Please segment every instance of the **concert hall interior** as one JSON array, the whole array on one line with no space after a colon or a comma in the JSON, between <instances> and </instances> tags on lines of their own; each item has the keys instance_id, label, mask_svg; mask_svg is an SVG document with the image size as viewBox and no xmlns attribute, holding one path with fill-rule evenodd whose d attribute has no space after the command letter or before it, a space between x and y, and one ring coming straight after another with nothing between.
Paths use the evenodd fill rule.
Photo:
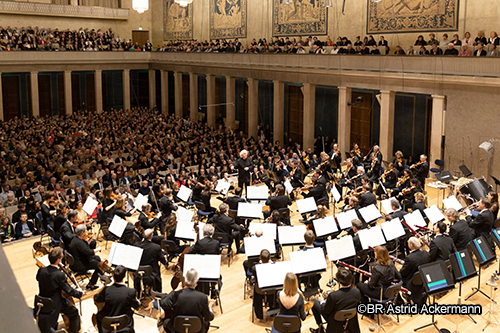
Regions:
<instances>
[{"instance_id":1,"label":"concert hall interior","mask_svg":"<svg viewBox=\"0 0 500 333\"><path fill-rule=\"evenodd\" d=\"M500 323L497 292L500 274L500 226L498 193L500 160L495 154L500 118L497 113L500 78L499 6L496 1L412 0L0 0L0 281L0 320L3 332L166 332L366 332L496 332Z\"/></svg>"}]
</instances>

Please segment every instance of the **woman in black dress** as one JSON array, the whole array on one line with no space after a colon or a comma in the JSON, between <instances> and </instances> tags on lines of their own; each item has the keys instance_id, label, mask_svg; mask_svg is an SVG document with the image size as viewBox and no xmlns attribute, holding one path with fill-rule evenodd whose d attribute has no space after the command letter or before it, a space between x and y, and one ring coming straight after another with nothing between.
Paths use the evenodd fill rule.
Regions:
<instances>
[{"instance_id":1,"label":"woman in black dress","mask_svg":"<svg viewBox=\"0 0 500 333\"><path fill-rule=\"evenodd\" d=\"M304 297L299 293L298 288L298 281L296 275L290 272L286 274L282 291L279 291L277 297L279 305L279 315L283 315L298 316L303 322L306 318ZM276 330L273 324L272 329L272 333L282 333Z\"/></svg>"}]
</instances>

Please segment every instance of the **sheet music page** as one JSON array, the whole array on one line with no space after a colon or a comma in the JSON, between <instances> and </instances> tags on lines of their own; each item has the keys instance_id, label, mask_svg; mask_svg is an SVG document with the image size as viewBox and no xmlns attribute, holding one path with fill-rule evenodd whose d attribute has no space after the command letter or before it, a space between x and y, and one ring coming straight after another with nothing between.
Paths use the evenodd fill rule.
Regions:
<instances>
[{"instance_id":1,"label":"sheet music page","mask_svg":"<svg viewBox=\"0 0 500 333\"><path fill-rule=\"evenodd\" d=\"M368 229L363 229L358 231L359 238L363 249L368 249L370 245L371 246L374 247L378 245L382 245L386 243L382 230L379 226L375 226Z\"/></svg>"},{"instance_id":2,"label":"sheet music page","mask_svg":"<svg viewBox=\"0 0 500 333\"><path fill-rule=\"evenodd\" d=\"M315 201L313 197L309 197L304 199L298 200L296 200L297 207L300 213L303 214L309 213L317 210L317 206Z\"/></svg>"},{"instance_id":3,"label":"sheet music page","mask_svg":"<svg viewBox=\"0 0 500 333\"><path fill-rule=\"evenodd\" d=\"M420 211L421 210L416 210L410 214L405 214L404 219L413 229L417 229L417 226L426 227L427 227L427 224L424 219Z\"/></svg>"},{"instance_id":4,"label":"sheet music page","mask_svg":"<svg viewBox=\"0 0 500 333\"><path fill-rule=\"evenodd\" d=\"M187 209L181 206L178 206L178 211L177 209L176 214L178 222L190 222L193 220L194 212Z\"/></svg>"},{"instance_id":5,"label":"sheet music page","mask_svg":"<svg viewBox=\"0 0 500 333\"><path fill-rule=\"evenodd\" d=\"M147 203L148 203L148 198L145 196L139 193L136 198L134 205L134 207L138 210L142 212L142 206Z\"/></svg>"},{"instance_id":6,"label":"sheet music page","mask_svg":"<svg viewBox=\"0 0 500 333\"><path fill-rule=\"evenodd\" d=\"M231 185L230 183L223 179L217 182L217 187L216 185L215 191L219 192L225 195L229 189Z\"/></svg>"},{"instance_id":7,"label":"sheet music page","mask_svg":"<svg viewBox=\"0 0 500 333\"><path fill-rule=\"evenodd\" d=\"M206 224L202 222L198 222L199 234L199 239L203 239L204 237L203 232L203 228Z\"/></svg>"},{"instance_id":8,"label":"sheet music page","mask_svg":"<svg viewBox=\"0 0 500 333\"><path fill-rule=\"evenodd\" d=\"M228 179L230 184L234 185L238 183L238 178L237 174L234 176L229 176Z\"/></svg>"},{"instance_id":9,"label":"sheet music page","mask_svg":"<svg viewBox=\"0 0 500 333\"><path fill-rule=\"evenodd\" d=\"M325 270L327 266L325 256L322 248L315 248L313 249L309 249L306 251L300 251L290 252L289 254L292 265L293 273L298 274L305 273L322 270Z\"/></svg>"},{"instance_id":10,"label":"sheet music page","mask_svg":"<svg viewBox=\"0 0 500 333\"><path fill-rule=\"evenodd\" d=\"M116 236L120 238L121 238L128 222L117 215L115 215L108 229L108 231L112 233Z\"/></svg>"},{"instance_id":11,"label":"sheet music page","mask_svg":"<svg viewBox=\"0 0 500 333\"><path fill-rule=\"evenodd\" d=\"M120 243L113 242L109 257L109 262L113 265L122 265L129 269L133 270L137 270L139 266L143 251L143 249L138 247L124 244Z\"/></svg>"},{"instance_id":12,"label":"sheet music page","mask_svg":"<svg viewBox=\"0 0 500 333\"><path fill-rule=\"evenodd\" d=\"M355 219L358 219L358 215L354 209L352 209L345 212L338 213L336 216L338 223L339 227L342 229L347 229L352 227L351 221Z\"/></svg>"},{"instance_id":13,"label":"sheet music page","mask_svg":"<svg viewBox=\"0 0 500 333\"><path fill-rule=\"evenodd\" d=\"M285 189L287 190L288 194L292 193L293 192L293 188L289 179L286 179L284 182Z\"/></svg>"},{"instance_id":14,"label":"sheet music page","mask_svg":"<svg viewBox=\"0 0 500 333\"><path fill-rule=\"evenodd\" d=\"M89 215L92 215L96 208L98 204L99 203L90 196L88 196L82 209Z\"/></svg>"},{"instance_id":15,"label":"sheet music page","mask_svg":"<svg viewBox=\"0 0 500 333\"><path fill-rule=\"evenodd\" d=\"M373 204L369 205L369 206L362 208L359 209L359 212L363 218L366 223L369 223L378 219L382 217L382 216L380 212L377 207Z\"/></svg>"},{"instance_id":16,"label":"sheet music page","mask_svg":"<svg viewBox=\"0 0 500 333\"><path fill-rule=\"evenodd\" d=\"M272 236L264 236L258 237L252 236L254 237L245 237L244 239L245 253L247 257L251 257L260 256L261 250L266 249L272 254L276 254L276 248L274 240Z\"/></svg>"},{"instance_id":17,"label":"sheet music page","mask_svg":"<svg viewBox=\"0 0 500 333\"><path fill-rule=\"evenodd\" d=\"M256 230L260 228L263 232L263 236L269 236L276 240L277 232L277 224L275 223L262 223L250 222L249 227L249 231L251 235L255 235Z\"/></svg>"},{"instance_id":18,"label":"sheet music page","mask_svg":"<svg viewBox=\"0 0 500 333\"><path fill-rule=\"evenodd\" d=\"M182 184L177 194L177 197L184 202L188 202L192 192L192 190L187 187L183 185Z\"/></svg>"},{"instance_id":19,"label":"sheet music page","mask_svg":"<svg viewBox=\"0 0 500 333\"><path fill-rule=\"evenodd\" d=\"M290 261L279 261L274 263L258 264L255 265L258 285L261 288L282 286L284 284L284 280L287 273L292 272L292 265Z\"/></svg>"},{"instance_id":20,"label":"sheet music page","mask_svg":"<svg viewBox=\"0 0 500 333\"><path fill-rule=\"evenodd\" d=\"M249 200L267 200L267 199L269 195L269 190L267 186L249 186L248 188L247 186L247 191L246 198Z\"/></svg>"},{"instance_id":21,"label":"sheet music page","mask_svg":"<svg viewBox=\"0 0 500 333\"><path fill-rule=\"evenodd\" d=\"M337 186L332 186L331 193L336 203L340 202L342 197L338 191L336 187Z\"/></svg>"},{"instance_id":22,"label":"sheet music page","mask_svg":"<svg viewBox=\"0 0 500 333\"><path fill-rule=\"evenodd\" d=\"M434 224L445 219L445 217L436 205L431 206L431 207L424 209L424 212L429 220Z\"/></svg>"},{"instance_id":23,"label":"sheet music page","mask_svg":"<svg viewBox=\"0 0 500 333\"><path fill-rule=\"evenodd\" d=\"M395 198L387 198L389 199L382 200L381 203L384 210L386 214L390 214L395 211L392 208L391 204L391 200Z\"/></svg>"},{"instance_id":24,"label":"sheet music page","mask_svg":"<svg viewBox=\"0 0 500 333\"><path fill-rule=\"evenodd\" d=\"M460 202L459 202L455 196L451 196L447 198L442 200L442 201L446 209L452 208L457 209L455 210L459 211L464 208L463 207Z\"/></svg>"},{"instance_id":25,"label":"sheet music page","mask_svg":"<svg viewBox=\"0 0 500 333\"><path fill-rule=\"evenodd\" d=\"M181 239L190 240L194 241L196 238L196 233L194 229L194 222L179 221L177 224L175 232L175 237Z\"/></svg>"},{"instance_id":26,"label":"sheet music page","mask_svg":"<svg viewBox=\"0 0 500 333\"><path fill-rule=\"evenodd\" d=\"M328 235L334 233L338 231L338 228L334 218L333 215L332 216L328 216L324 218L320 219L313 220L316 236L320 237L326 235Z\"/></svg>"},{"instance_id":27,"label":"sheet music page","mask_svg":"<svg viewBox=\"0 0 500 333\"><path fill-rule=\"evenodd\" d=\"M250 218L259 219L263 218L262 209L263 205L259 204L246 203L244 202L239 202L238 204L238 208L237 213L238 217L243 217Z\"/></svg>"},{"instance_id":28,"label":"sheet music page","mask_svg":"<svg viewBox=\"0 0 500 333\"><path fill-rule=\"evenodd\" d=\"M184 255L184 264L183 275L185 276L188 270L192 268L196 269L199 275L199 279L210 279L215 280L219 279L220 275L221 256L219 255L188 254Z\"/></svg>"},{"instance_id":29,"label":"sheet music page","mask_svg":"<svg viewBox=\"0 0 500 333\"><path fill-rule=\"evenodd\" d=\"M325 242L327 252L329 261L343 260L343 259L355 256L356 252L353 241L352 236L348 235L337 239L333 239Z\"/></svg>"},{"instance_id":30,"label":"sheet music page","mask_svg":"<svg viewBox=\"0 0 500 333\"><path fill-rule=\"evenodd\" d=\"M402 236L406 233L402 224L399 218L395 218L391 220L383 223L382 222L381 227L383 232L386 240L389 241L393 240Z\"/></svg>"},{"instance_id":31,"label":"sheet music page","mask_svg":"<svg viewBox=\"0 0 500 333\"><path fill-rule=\"evenodd\" d=\"M304 234L307 230L306 225L299 225L295 226L279 226L278 229L279 243L283 245L290 244L305 244Z\"/></svg>"}]
</instances>

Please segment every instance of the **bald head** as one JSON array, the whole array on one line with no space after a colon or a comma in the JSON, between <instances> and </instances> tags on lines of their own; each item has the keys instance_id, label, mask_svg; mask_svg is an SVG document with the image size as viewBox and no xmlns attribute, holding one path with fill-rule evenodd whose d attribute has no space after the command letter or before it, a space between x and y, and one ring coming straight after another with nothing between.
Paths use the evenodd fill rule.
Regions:
<instances>
[{"instance_id":1,"label":"bald head","mask_svg":"<svg viewBox=\"0 0 500 333\"><path fill-rule=\"evenodd\" d=\"M420 240L416 237L412 236L414 237L410 237L408 241L408 245L411 251L416 250L417 250L421 248L421 244Z\"/></svg>"},{"instance_id":2,"label":"bald head","mask_svg":"<svg viewBox=\"0 0 500 333\"><path fill-rule=\"evenodd\" d=\"M261 237L263 234L263 230L260 228L258 228L255 233L256 238L257 237Z\"/></svg>"},{"instance_id":3,"label":"bald head","mask_svg":"<svg viewBox=\"0 0 500 333\"><path fill-rule=\"evenodd\" d=\"M151 241L153 237L154 232L153 229L146 229L144 232L144 238L149 241Z\"/></svg>"}]
</instances>

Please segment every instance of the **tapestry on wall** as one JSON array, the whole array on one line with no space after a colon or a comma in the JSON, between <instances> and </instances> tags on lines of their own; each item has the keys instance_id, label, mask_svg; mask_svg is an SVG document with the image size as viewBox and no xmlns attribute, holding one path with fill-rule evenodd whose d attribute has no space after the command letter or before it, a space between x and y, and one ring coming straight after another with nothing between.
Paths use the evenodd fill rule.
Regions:
<instances>
[{"instance_id":1,"label":"tapestry on wall","mask_svg":"<svg viewBox=\"0 0 500 333\"><path fill-rule=\"evenodd\" d=\"M385 0L380 2L376 2L368 0L367 34L407 32L442 31L458 30L458 16L459 0Z\"/></svg>"},{"instance_id":2,"label":"tapestry on wall","mask_svg":"<svg viewBox=\"0 0 500 333\"><path fill-rule=\"evenodd\" d=\"M324 0L293 0L289 1L281 0L273 0L273 36L286 36L309 35L327 35L327 18Z\"/></svg>"},{"instance_id":3,"label":"tapestry on wall","mask_svg":"<svg viewBox=\"0 0 500 333\"><path fill-rule=\"evenodd\" d=\"M181 7L179 4L174 2L174 0L164 0L164 13L163 17L164 35L164 40L189 39L193 38L193 7L192 3L185 7Z\"/></svg>"},{"instance_id":4,"label":"tapestry on wall","mask_svg":"<svg viewBox=\"0 0 500 333\"><path fill-rule=\"evenodd\" d=\"M210 39L225 38L246 38L247 34L247 0L210 0Z\"/></svg>"}]
</instances>

